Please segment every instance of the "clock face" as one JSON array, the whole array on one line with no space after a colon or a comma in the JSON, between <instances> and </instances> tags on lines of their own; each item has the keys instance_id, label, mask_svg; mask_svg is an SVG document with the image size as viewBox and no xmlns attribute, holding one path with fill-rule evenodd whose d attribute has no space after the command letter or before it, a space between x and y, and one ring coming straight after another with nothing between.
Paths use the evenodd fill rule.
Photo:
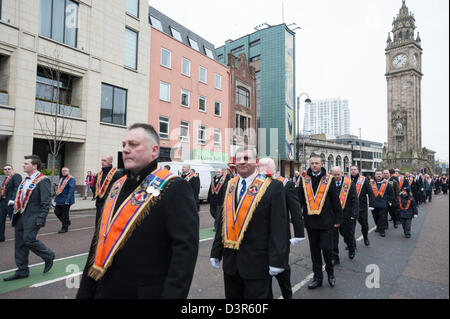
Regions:
<instances>
[{"instance_id":1,"label":"clock face","mask_svg":"<svg viewBox=\"0 0 450 319\"><path fill-rule=\"evenodd\" d=\"M393 66L397 68L400 68L406 65L407 60L407 56L403 54L402 54L395 56L392 62Z\"/></svg>"}]
</instances>

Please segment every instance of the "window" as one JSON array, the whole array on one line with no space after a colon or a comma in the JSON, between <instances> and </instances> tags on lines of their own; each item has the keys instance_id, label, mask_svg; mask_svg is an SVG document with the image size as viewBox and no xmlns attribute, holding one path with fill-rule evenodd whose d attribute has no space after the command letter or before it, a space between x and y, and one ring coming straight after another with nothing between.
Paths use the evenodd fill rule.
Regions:
<instances>
[{"instance_id":1,"label":"window","mask_svg":"<svg viewBox=\"0 0 450 319\"><path fill-rule=\"evenodd\" d=\"M150 16L150 21L152 26L158 30L161 31L163 31L163 28L160 20L152 16Z\"/></svg>"},{"instance_id":2,"label":"window","mask_svg":"<svg viewBox=\"0 0 450 319\"><path fill-rule=\"evenodd\" d=\"M217 147L221 147L221 133L220 129L215 128L214 131L214 146Z\"/></svg>"},{"instance_id":3,"label":"window","mask_svg":"<svg viewBox=\"0 0 450 319\"><path fill-rule=\"evenodd\" d=\"M72 86L72 78L70 75L64 74L48 68L43 68L38 66L37 70L36 85L36 98L40 100L44 100L57 103L66 104L71 104ZM59 76L59 82L57 79Z\"/></svg>"},{"instance_id":4,"label":"window","mask_svg":"<svg viewBox=\"0 0 450 319\"><path fill-rule=\"evenodd\" d=\"M250 58L250 63L253 62L257 61L261 59L261 56L259 55L255 56Z\"/></svg>"},{"instance_id":5,"label":"window","mask_svg":"<svg viewBox=\"0 0 450 319\"><path fill-rule=\"evenodd\" d=\"M250 107L250 95L249 91L245 88L240 86L237 87L236 96L236 100L237 104L248 107Z\"/></svg>"},{"instance_id":6,"label":"window","mask_svg":"<svg viewBox=\"0 0 450 319\"><path fill-rule=\"evenodd\" d=\"M182 58L182 74L190 77L190 74L191 64L190 60L186 59L187 58Z\"/></svg>"},{"instance_id":7,"label":"window","mask_svg":"<svg viewBox=\"0 0 450 319\"><path fill-rule=\"evenodd\" d=\"M206 112L206 97L202 96L199 96L199 110L203 112Z\"/></svg>"},{"instance_id":8,"label":"window","mask_svg":"<svg viewBox=\"0 0 450 319\"><path fill-rule=\"evenodd\" d=\"M213 52L209 49L205 47L205 50L206 54L209 58L214 59L214 57Z\"/></svg>"},{"instance_id":9,"label":"window","mask_svg":"<svg viewBox=\"0 0 450 319\"><path fill-rule=\"evenodd\" d=\"M170 27L171 32L173 37L174 38L179 41L182 42L182 38L180 32L175 29L172 27Z\"/></svg>"},{"instance_id":10,"label":"window","mask_svg":"<svg viewBox=\"0 0 450 319\"><path fill-rule=\"evenodd\" d=\"M137 53L138 37L138 33L128 28L126 28L125 37L125 61L124 65L131 68L136 70L137 68Z\"/></svg>"},{"instance_id":11,"label":"window","mask_svg":"<svg viewBox=\"0 0 450 319\"><path fill-rule=\"evenodd\" d=\"M181 105L184 106L189 107L190 105L190 92L184 89L182 89L181 96Z\"/></svg>"},{"instance_id":12,"label":"window","mask_svg":"<svg viewBox=\"0 0 450 319\"><path fill-rule=\"evenodd\" d=\"M127 94L127 90L117 87L102 83L101 104L101 117L100 122L111 123L126 126L126 114Z\"/></svg>"},{"instance_id":13,"label":"window","mask_svg":"<svg viewBox=\"0 0 450 319\"><path fill-rule=\"evenodd\" d=\"M216 74L215 75L215 88L217 89L221 89L221 85L222 77L220 75Z\"/></svg>"},{"instance_id":14,"label":"window","mask_svg":"<svg viewBox=\"0 0 450 319\"><path fill-rule=\"evenodd\" d=\"M160 99L167 102L170 102L170 84L165 82L160 81Z\"/></svg>"},{"instance_id":15,"label":"window","mask_svg":"<svg viewBox=\"0 0 450 319\"><path fill-rule=\"evenodd\" d=\"M190 38L188 38L189 42L189 43L191 47L192 48L198 51L199 51L199 47L197 42L194 40Z\"/></svg>"},{"instance_id":16,"label":"window","mask_svg":"<svg viewBox=\"0 0 450 319\"><path fill-rule=\"evenodd\" d=\"M206 144L206 127L202 125L199 125L198 138L198 143L203 145Z\"/></svg>"},{"instance_id":17,"label":"window","mask_svg":"<svg viewBox=\"0 0 450 319\"><path fill-rule=\"evenodd\" d=\"M189 123L185 121L181 121L180 128L180 141L183 142L189 142Z\"/></svg>"},{"instance_id":18,"label":"window","mask_svg":"<svg viewBox=\"0 0 450 319\"><path fill-rule=\"evenodd\" d=\"M221 116L221 103L216 101L215 100L214 115L219 116Z\"/></svg>"},{"instance_id":19,"label":"window","mask_svg":"<svg viewBox=\"0 0 450 319\"><path fill-rule=\"evenodd\" d=\"M171 51L167 50L168 49L161 48L161 65L167 67L167 68L171 68Z\"/></svg>"},{"instance_id":20,"label":"window","mask_svg":"<svg viewBox=\"0 0 450 319\"><path fill-rule=\"evenodd\" d=\"M169 118L164 116L159 116L159 134L160 138L164 139L168 139L169 137Z\"/></svg>"},{"instance_id":21,"label":"window","mask_svg":"<svg viewBox=\"0 0 450 319\"><path fill-rule=\"evenodd\" d=\"M257 39L257 40L250 42L249 47L254 47L260 44L260 39Z\"/></svg>"},{"instance_id":22,"label":"window","mask_svg":"<svg viewBox=\"0 0 450 319\"><path fill-rule=\"evenodd\" d=\"M244 45L242 45L238 47L231 50L231 53L234 54L243 50L244 49Z\"/></svg>"},{"instance_id":23,"label":"window","mask_svg":"<svg viewBox=\"0 0 450 319\"><path fill-rule=\"evenodd\" d=\"M216 57L220 60L223 59L223 54L220 54Z\"/></svg>"},{"instance_id":24,"label":"window","mask_svg":"<svg viewBox=\"0 0 450 319\"><path fill-rule=\"evenodd\" d=\"M132 15L136 17L140 16L139 15L139 0L127 0L126 3L126 11L127 13Z\"/></svg>"},{"instance_id":25,"label":"window","mask_svg":"<svg viewBox=\"0 0 450 319\"><path fill-rule=\"evenodd\" d=\"M76 47L77 29L77 23L78 5L76 2L69 0L40 0L40 17L39 34L53 39L71 46Z\"/></svg>"},{"instance_id":26,"label":"window","mask_svg":"<svg viewBox=\"0 0 450 319\"><path fill-rule=\"evenodd\" d=\"M243 136L245 132L249 127L250 129L250 124L251 118L247 117L242 115L236 114L236 124L237 134L235 135L242 136Z\"/></svg>"},{"instance_id":27,"label":"window","mask_svg":"<svg viewBox=\"0 0 450 319\"><path fill-rule=\"evenodd\" d=\"M206 84L207 82L207 69L201 66L200 65L199 77L199 81L200 81Z\"/></svg>"}]
</instances>

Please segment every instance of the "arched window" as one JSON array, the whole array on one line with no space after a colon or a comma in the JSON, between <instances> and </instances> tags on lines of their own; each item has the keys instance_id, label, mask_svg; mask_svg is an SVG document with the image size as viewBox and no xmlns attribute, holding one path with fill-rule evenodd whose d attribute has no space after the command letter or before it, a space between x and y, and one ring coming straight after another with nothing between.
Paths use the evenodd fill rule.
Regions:
<instances>
[{"instance_id":1,"label":"arched window","mask_svg":"<svg viewBox=\"0 0 450 319\"><path fill-rule=\"evenodd\" d=\"M250 91L245 88L241 86L237 86L236 93L236 103L243 106L248 107L250 107Z\"/></svg>"},{"instance_id":2,"label":"arched window","mask_svg":"<svg viewBox=\"0 0 450 319\"><path fill-rule=\"evenodd\" d=\"M349 158L346 156L344 159L344 170L345 174L348 174L349 172L350 165Z\"/></svg>"},{"instance_id":3,"label":"arched window","mask_svg":"<svg viewBox=\"0 0 450 319\"><path fill-rule=\"evenodd\" d=\"M326 158L324 154L322 153L320 156L322 160L322 164L325 165L326 161Z\"/></svg>"},{"instance_id":4,"label":"arched window","mask_svg":"<svg viewBox=\"0 0 450 319\"><path fill-rule=\"evenodd\" d=\"M336 166L343 168L342 167L342 158L339 154L336 158Z\"/></svg>"},{"instance_id":5,"label":"arched window","mask_svg":"<svg viewBox=\"0 0 450 319\"><path fill-rule=\"evenodd\" d=\"M330 173L333 166L334 160L334 159L333 155L330 154L328 158L328 162L327 171Z\"/></svg>"}]
</instances>

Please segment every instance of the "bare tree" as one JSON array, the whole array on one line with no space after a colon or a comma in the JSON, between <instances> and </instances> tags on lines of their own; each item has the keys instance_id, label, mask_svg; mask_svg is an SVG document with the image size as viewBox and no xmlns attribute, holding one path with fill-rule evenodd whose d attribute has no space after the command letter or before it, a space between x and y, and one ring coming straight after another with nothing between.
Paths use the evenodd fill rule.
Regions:
<instances>
[{"instance_id":1,"label":"bare tree","mask_svg":"<svg viewBox=\"0 0 450 319\"><path fill-rule=\"evenodd\" d=\"M55 172L55 162L62 148L72 135L73 121L70 117L74 108L70 105L72 96L71 96L73 76L62 72L61 68L62 54L58 49L55 49L52 56L48 58L46 63L38 66L37 78L36 103L36 110L38 113L36 116L40 129L41 136L48 141L50 152L53 158L51 165L51 179L54 180Z\"/></svg>"}]
</instances>

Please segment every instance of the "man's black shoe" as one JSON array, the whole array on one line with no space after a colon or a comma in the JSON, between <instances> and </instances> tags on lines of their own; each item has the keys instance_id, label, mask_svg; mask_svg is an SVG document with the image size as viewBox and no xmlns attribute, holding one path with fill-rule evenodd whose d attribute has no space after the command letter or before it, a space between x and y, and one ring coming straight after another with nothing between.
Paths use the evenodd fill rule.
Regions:
<instances>
[{"instance_id":1,"label":"man's black shoe","mask_svg":"<svg viewBox=\"0 0 450 319\"><path fill-rule=\"evenodd\" d=\"M364 238L364 243L367 247L368 245L369 247L370 243L368 238Z\"/></svg>"},{"instance_id":2,"label":"man's black shoe","mask_svg":"<svg viewBox=\"0 0 450 319\"><path fill-rule=\"evenodd\" d=\"M355 251L353 250L354 251L349 251L349 259L354 259L355 255Z\"/></svg>"},{"instance_id":3,"label":"man's black shoe","mask_svg":"<svg viewBox=\"0 0 450 319\"><path fill-rule=\"evenodd\" d=\"M46 273L51 269L53 265L53 261L55 257L54 255L52 259L43 260L45 261L45 265L43 273L45 274Z\"/></svg>"},{"instance_id":4,"label":"man's black shoe","mask_svg":"<svg viewBox=\"0 0 450 319\"><path fill-rule=\"evenodd\" d=\"M338 258L334 258L331 260L331 264L334 265L339 265L340 263L340 259Z\"/></svg>"},{"instance_id":5,"label":"man's black shoe","mask_svg":"<svg viewBox=\"0 0 450 319\"><path fill-rule=\"evenodd\" d=\"M318 287L321 287L322 285L322 281L318 281L314 280L308 285L308 289L314 289Z\"/></svg>"},{"instance_id":6,"label":"man's black shoe","mask_svg":"<svg viewBox=\"0 0 450 319\"><path fill-rule=\"evenodd\" d=\"M396 223L394 223L394 228L397 229L398 228L398 224Z\"/></svg>"},{"instance_id":7,"label":"man's black shoe","mask_svg":"<svg viewBox=\"0 0 450 319\"><path fill-rule=\"evenodd\" d=\"M379 229L377 228L376 227L375 232L379 232Z\"/></svg>"},{"instance_id":8,"label":"man's black shoe","mask_svg":"<svg viewBox=\"0 0 450 319\"><path fill-rule=\"evenodd\" d=\"M26 278L28 277L28 275L24 276L26 275L19 275L15 274L11 276L3 279L5 281L11 281L19 279Z\"/></svg>"},{"instance_id":9,"label":"man's black shoe","mask_svg":"<svg viewBox=\"0 0 450 319\"><path fill-rule=\"evenodd\" d=\"M68 228L64 227L63 227L57 232L60 233L64 233L68 232Z\"/></svg>"},{"instance_id":10,"label":"man's black shoe","mask_svg":"<svg viewBox=\"0 0 450 319\"><path fill-rule=\"evenodd\" d=\"M380 236L383 237L385 237L386 236L384 231L382 232L380 232Z\"/></svg>"},{"instance_id":11,"label":"man's black shoe","mask_svg":"<svg viewBox=\"0 0 450 319\"><path fill-rule=\"evenodd\" d=\"M411 235L409 234L405 234L406 239L407 238L411 238Z\"/></svg>"},{"instance_id":12,"label":"man's black shoe","mask_svg":"<svg viewBox=\"0 0 450 319\"><path fill-rule=\"evenodd\" d=\"M334 287L336 283L336 279L335 279L334 275L329 275L328 278L328 280L330 287Z\"/></svg>"}]
</instances>

